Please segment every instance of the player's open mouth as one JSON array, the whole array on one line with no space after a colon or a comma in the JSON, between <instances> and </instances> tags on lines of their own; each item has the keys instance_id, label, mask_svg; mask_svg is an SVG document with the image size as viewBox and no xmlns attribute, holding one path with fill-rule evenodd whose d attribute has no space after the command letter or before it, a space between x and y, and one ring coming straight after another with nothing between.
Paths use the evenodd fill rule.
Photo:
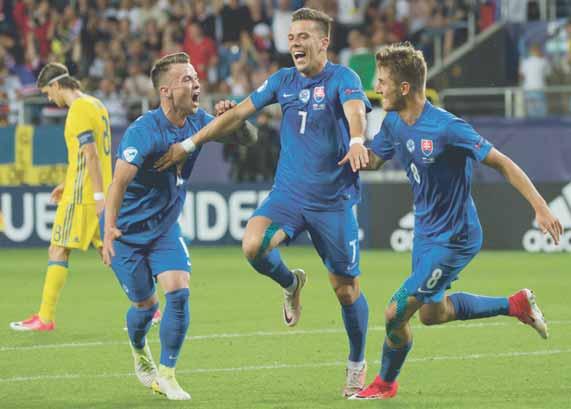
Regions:
<instances>
[{"instance_id":1,"label":"player's open mouth","mask_svg":"<svg viewBox=\"0 0 571 409\"><path fill-rule=\"evenodd\" d=\"M293 51L293 56L294 60L299 62L300 61L306 57L306 56L305 52L301 51L295 51L294 53Z\"/></svg>"},{"instance_id":2,"label":"player's open mouth","mask_svg":"<svg viewBox=\"0 0 571 409\"><path fill-rule=\"evenodd\" d=\"M198 103L199 99L200 93L194 93L192 96L192 100L194 103Z\"/></svg>"}]
</instances>

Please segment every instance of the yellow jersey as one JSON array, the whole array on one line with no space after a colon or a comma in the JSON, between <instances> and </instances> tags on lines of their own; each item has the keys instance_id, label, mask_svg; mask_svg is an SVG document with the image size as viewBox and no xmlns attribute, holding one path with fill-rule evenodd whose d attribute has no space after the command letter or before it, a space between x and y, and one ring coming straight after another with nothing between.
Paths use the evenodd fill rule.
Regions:
<instances>
[{"instance_id":1,"label":"yellow jersey","mask_svg":"<svg viewBox=\"0 0 571 409\"><path fill-rule=\"evenodd\" d=\"M62 198L62 202L78 204L94 204L94 192L86 164L86 157L81 151L81 147L87 143L95 143L99 159L103 185L103 193L106 194L112 179L111 150L111 137L109 116L107 110L99 100L86 94L75 100L70 106L66 120L64 133L68 154L68 165L65 182L65 186Z\"/></svg>"}]
</instances>

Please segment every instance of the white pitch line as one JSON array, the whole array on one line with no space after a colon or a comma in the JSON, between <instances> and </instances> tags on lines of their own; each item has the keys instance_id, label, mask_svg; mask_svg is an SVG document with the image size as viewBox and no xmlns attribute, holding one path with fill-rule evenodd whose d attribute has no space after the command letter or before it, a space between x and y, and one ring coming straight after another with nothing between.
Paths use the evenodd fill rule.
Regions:
<instances>
[{"instance_id":1,"label":"white pitch line","mask_svg":"<svg viewBox=\"0 0 571 409\"><path fill-rule=\"evenodd\" d=\"M308 335L337 334L346 333L343 327L338 328L328 328L305 330L275 331L259 331L240 333L219 333L204 335L188 336L187 341L213 340L231 338L266 337ZM50 349L86 348L119 345L125 345L128 341L94 341L90 342L65 343L49 344L41 344L25 346L12 346L8 345L4 346L0 346L0 352L24 351ZM484 328L501 327L514 325L514 321L507 321L505 322L481 322L459 323L444 325L433 326L415 325L412 329L419 330L434 330ZM563 320L559 321L549 321L548 325L567 325L571 324L571 320ZM368 331L372 332L385 330L385 326L369 326ZM149 343L158 343L159 341L155 339L150 339Z\"/></svg>"},{"instance_id":2,"label":"white pitch line","mask_svg":"<svg viewBox=\"0 0 571 409\"><path fill-rule=\"evenodd\" d=\"M341 367L345 365L346 361L334 361L328 362L302 364L294 364L276 363L263 365L221 368L201 368L185 370L177 370L177 374L184 374L188 375L209 373L232 372L232 373L282 369L306 369L326 367ZM513 358L535 356L539 356L558 355L571 353L571 349L555 349L553 350L544 350L520 352L485 353L477 354L444 356L422 357L409 359L406 363L420 363L442 361L452 361L506 358ZM134 376L133 372L127 373L80 374L38 375L40 376L18 376L6 378L0 378L0 383L9 383L43 381L72 380L79 379L98 379L121 378ZM376 359L373 363L377 365L381 362Z\"/></svg>"}]
</instances>

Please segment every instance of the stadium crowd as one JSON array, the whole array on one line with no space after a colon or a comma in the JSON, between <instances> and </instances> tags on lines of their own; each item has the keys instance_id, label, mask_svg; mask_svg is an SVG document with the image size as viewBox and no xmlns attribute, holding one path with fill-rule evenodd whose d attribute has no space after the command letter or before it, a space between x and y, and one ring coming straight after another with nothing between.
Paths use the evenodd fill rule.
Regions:
<instances>
[{"instance_id":1,"label":"stadium crowd","mask_svg":"<svg viewBox=\"0 0 571 409\"><path fill-rule=\"evenodd\" d=\"M37 73L48 62L56 61L65 64L76 78L80 79L85 90L100 99L110 111L112 125L124 127L141 113L141 101L149 101L150 107L157 106L157 99L148 75L152 61L169 53L183 51L188 53L201 81L203 95L215 93L236 98L246 96L281 66L292 65L288 50L287 35L293 11L303 5L322 10L335 19L329 60L349 66L358 73L366 90L372 90L375 79L375 53L381 46L407 39L422 49L429 65L434 57L434 38L441 39L444 56L466 39L468 10L472 7L479 19L478 26L482 31L496 20L499 0L216 0L208 1L138 0L0 0L0 123L13 124L17 122L17 103L29 95L37 95L35 84ZM230 150L226 156L232 160L244 156Z\"/></svg>"},{"instance_id":2,"label":"stadium crowd","mask_svg":"<svg viewBox=\"0 0 571 409\"><path fill-rule=\"evenodd\" d=\"M32 93L37 73L47 62L56 61L66 64L74 75L84 83L86 90L93 92L109 107L114 125L125 125L140 109L140 98L155 98L148 76L151 60L176 51L187 51L200 77L203 90L239 97L246 95L279 67L291 64L287 46L287 34L293 10L304 5L325 11L337 21L333 35L330 60L351 66L360 74L366 89L372 89L375 65L372 57L378 48L389 43L408 39L421 46L430 60L433 35L445 31L444 49L447 53L462 36L467 7L462 1L446 0L307 0L224 0L182 2L170 0L80 0L71 2L58 0L1 0L0 5L0 68L6 99Z\"/></svg>"}]
</instances>

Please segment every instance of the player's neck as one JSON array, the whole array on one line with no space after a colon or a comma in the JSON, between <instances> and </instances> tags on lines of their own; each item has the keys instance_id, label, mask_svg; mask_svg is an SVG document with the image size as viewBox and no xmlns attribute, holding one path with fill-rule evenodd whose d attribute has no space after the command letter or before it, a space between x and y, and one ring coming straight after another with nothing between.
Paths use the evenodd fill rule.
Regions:
<instances>
[{"instance_id":1,"label":"player's neck","mask_svg":"<svg viewBox=\"0 0 571 409\"><path fill-rule=\"evenodd\" d=\"M319 60L316 64L309 72L305 73L299 72L302 76L311 78L317 75L323 71L327 63L327 59Z\"/></svg>"},{"instance_id":2,"label":"player's neck","mask_svg":"<svg viewBox=\"0 0 571 409\"><path fill-rule=\"evenodd\" d=\"M169 106L163 103L161 103L161 108L164 114L169 121L170 122L175 126L180 128L184 126L186 119L186 115L182 116L176 111L174 110L172 106Z\"/></svg>"},{"instance_id":3,"label":"player's neck","mask_svg":"<svg viewBox=\"0 0 571 409\"><path fill-rule=\"evenodd\" d=\"M410 100L408 100L405 108L399 112L400 117L406 124L410 125L414 125L421 116L425 106L426 100L425 94L423 93L412 96Z\"/></svg>"},{"instance_id":4,"label":"player's neck","mask_svg":"<svg viewBox=\"0 0 571 409\"><path fill-rule=\"evenodd\" d=\"M70 107L76 99L80 98L81 97L85 95L79 90L77 89L67 89L63 91L62 92L62 96L66 105L66 106Z\"/></svg>"}]
</instances>

